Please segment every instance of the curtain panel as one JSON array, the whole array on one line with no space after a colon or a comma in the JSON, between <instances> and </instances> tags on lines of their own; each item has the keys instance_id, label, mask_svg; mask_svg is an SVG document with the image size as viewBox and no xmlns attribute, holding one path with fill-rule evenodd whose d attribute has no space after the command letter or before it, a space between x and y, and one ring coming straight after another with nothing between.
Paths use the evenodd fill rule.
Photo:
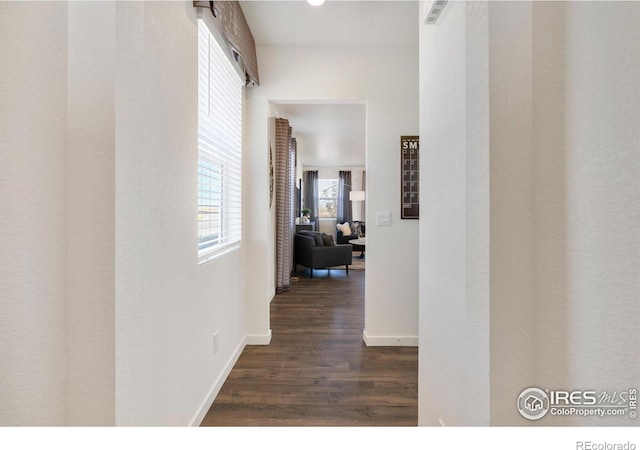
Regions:
<instances>
[{"instance_id":1,"label":"curtain panel","mask_svg":"<svg viewBox=\"0 0 640 450\"><path fill-rule=\"evenodd\" d=\"M226 1L193 1L193 6L197 8L201 8L210 10L213 17L219 19L221 26L221 31L232 50L241 59L241 63L244 69L247 80L246 84L248 85L252 82L258 85L260 84L255 43L252 33L249 27L241 7L238 1L224 0Z\"/></svg>"},{"instance_id":2,"label":"curtain panel","mask_svg":"<svg viewBox=\"0 0 640 450\"><path fill-rule=\"evenodd\" d=\"M352 205L349 197L349 193L352 189L351 178L351 171L339 171L337 209L337 221L339 222L352 221Z\"/></svg>"},{"instance_id":3,"label":"curtain panel","mask_svg":"<svg viewBox=\"0 0 640 450\"><path fill-rule=\"evenodd\" d=\"M305 171L303 176L304 180L304 204L303 208L307 208L311 211L310 216L313 220L317 220L319 214L318 207L318 170L312 171ZM315 226L318 226L317 222Z\"/></svg>"},{"instance_id":4,"label":"curtain panel","mask_svg":"<svg viewBox=\"0 0 640 450\"><path fill-rule=\"evenodd\" d=\"M291 128L287 119L276 119L276 137L275 160L276 192L276 293L287 292L290 288L290 277L293 266L293 242L295 231L295 164L296 142L291 137Z\"/></svg>"}]
</instances>

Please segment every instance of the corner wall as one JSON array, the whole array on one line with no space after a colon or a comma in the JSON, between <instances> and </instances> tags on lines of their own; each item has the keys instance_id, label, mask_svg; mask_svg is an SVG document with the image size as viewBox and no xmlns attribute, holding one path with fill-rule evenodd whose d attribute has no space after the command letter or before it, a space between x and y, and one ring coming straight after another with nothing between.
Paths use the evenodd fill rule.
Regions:
<instances>
[{"instance_id":1,"label":"corner wall","mask_svg":"<svg viewBox=\"0 0 640 450\"><path fill-rule=\"evenodd\" d=\"M425 4L420 19L420 89L421 181L420 270L419 424L431 426L489 425L489 419L489 259L489 125L488 19L488 6L482 3L449 2L436 25L426 26L423 21L427 11Z\"/></svg>"},{"instance_id":2,"label":"corner wall","mask_svg":"<svg viewBox=\"0 0 640 450\"><path fill-rule=\"evenodd\" d=\"M490 314L491 424L505 425L512 424L526 425L527 421L519 415L513 406L522 390L532 385L534 378L534 360L535 349L533 328L535 311L533 241L535 222L533 211L533 164L534 158L532 120L533 59L532 54L532 2L489 2L489 71L490 193Z\"/></svg>"},{"instance_id":3,"label":"corner wall","mask_svg":"<svg viewBox=\"0 0 640 450\"><path fill-rule=\"evenodd\" d=\"M67 399L68 405L67 424L104 426L115 425L115 215L115 74L115 4L111 2L90 3L84 2L70 2L68 6L68 51L66 172L67 236Z\"/></svg>"},{"instance_id":4,"label":"corner wall","mask_svg":"<svg viewBox=\"0 0 640 450\"><path fill-rule=\"evenodd\" d=\"M175 426L198 425L245 344L245 246L199 266L197 256L197 13L190 2L0 2L0 54L7 63L0 72L0 241L0 293L4 313L0 318L0 425ZM214 354L213 333L219 330L219 351Z\"/></svg>"},{"instance_id":5,"label":"corner wall","mask_svg":"<svg viewBox=\"0 0 640 450\"><path fill-rule=\"evenodd\" d=\"M527 387L618 392L635 387L640 375L640 361L637 357L640 278L640 129L640 58L639 3L574 2L554 3L495 2L487 4L450 2L435 26L421 25L421 134L431 140L421 172L423 201L427 197L431 214L421 220L419 421L423 425L476 425L583 425L632 426L637 424L628 417L559 417L549 414L536 422L526 421L514 408L518 394ZM464 95L451 84L466 86Z\"/></svg>"}]
</instances>

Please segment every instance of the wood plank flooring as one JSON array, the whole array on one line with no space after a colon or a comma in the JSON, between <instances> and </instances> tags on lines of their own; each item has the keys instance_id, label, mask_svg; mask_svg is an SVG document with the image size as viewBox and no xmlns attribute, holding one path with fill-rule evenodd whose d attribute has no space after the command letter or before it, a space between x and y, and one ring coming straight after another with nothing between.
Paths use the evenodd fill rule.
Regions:
<instances>
[{"instance_id":1,"label":"wood plank flooring","mask_svg":"<svg viewBox=\"0 0 640 450\"><path fill-rule=\"evenodd\" d=\"M417 426L418 407L417 402L417 348L403 347L365 347L362 341L362 331L364 327L364 289L365 271L351 271L347 276L345 270L316 270L312 280L301 267L298 281L293 283L292 291L276 296L271 305L272 342L270 346L247 346L243 352L203 421L201 426Z\"/></svg>"}]
</instances>

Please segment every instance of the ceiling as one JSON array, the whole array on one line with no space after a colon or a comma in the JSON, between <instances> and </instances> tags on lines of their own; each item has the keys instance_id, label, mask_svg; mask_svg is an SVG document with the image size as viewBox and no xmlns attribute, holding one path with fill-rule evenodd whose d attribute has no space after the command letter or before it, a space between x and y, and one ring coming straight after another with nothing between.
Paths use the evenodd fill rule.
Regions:
<instances>
[{"instance_id":1,"label":"ceiling","mask_svg":"<svg viewBox=\"0 0 640 450\"><path fill-rule=\"evenodd\" d=\"M272 46L418 46L418 1L352 1L330 0L318 7L311 6L304 0L277 1L264 0L260 1L239 1L258 47L267 45ZM298 143L298 156L304 166L329 167L365 166L366 160L366 110L364 104L277 104L276 108L280 116L289 120Z\"/></svg>"},{"instance_id":2,"label":"ceiling","mask_svg":"<svg viewBox=\"0 0 640 450\"><path fill-rule=\"evenodd\" d=\"M418 1L349 1L329 0L321 6L311 6L305 0L283 1L239 1L257 45L354 45L397 46L401 45L418 46Z\"/></svg>"},{"instance_id":3,"label":"ceiling","mask_svg":"<svg viewBox=\"0 0 640 450\"><path fill-rule=\"evenodd\" d=\"M365 166L366 158L366 137L365 133L366 121L366 110L364 104L275 104L279 117L288 119L293 130L293 136L297 139L298 157L303 166L308 167Z\"/></svg>"}]
</instances>

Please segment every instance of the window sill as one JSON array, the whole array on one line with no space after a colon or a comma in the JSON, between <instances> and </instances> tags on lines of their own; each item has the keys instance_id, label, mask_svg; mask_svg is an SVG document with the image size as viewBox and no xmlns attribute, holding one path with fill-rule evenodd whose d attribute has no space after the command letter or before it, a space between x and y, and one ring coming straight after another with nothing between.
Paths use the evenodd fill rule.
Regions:
<instances>
[{"instance_id":1,"label":"window sill","mask_svg":"<svg viewBox=\"0 0 640 450\"><path fill-rule=\"evenodd\" d=\"M241 248L240 242L236 242L238 243L231 244L204 254L198 256L198 265L201 265L230 253Z\"/></svg>"}]
</instances>

